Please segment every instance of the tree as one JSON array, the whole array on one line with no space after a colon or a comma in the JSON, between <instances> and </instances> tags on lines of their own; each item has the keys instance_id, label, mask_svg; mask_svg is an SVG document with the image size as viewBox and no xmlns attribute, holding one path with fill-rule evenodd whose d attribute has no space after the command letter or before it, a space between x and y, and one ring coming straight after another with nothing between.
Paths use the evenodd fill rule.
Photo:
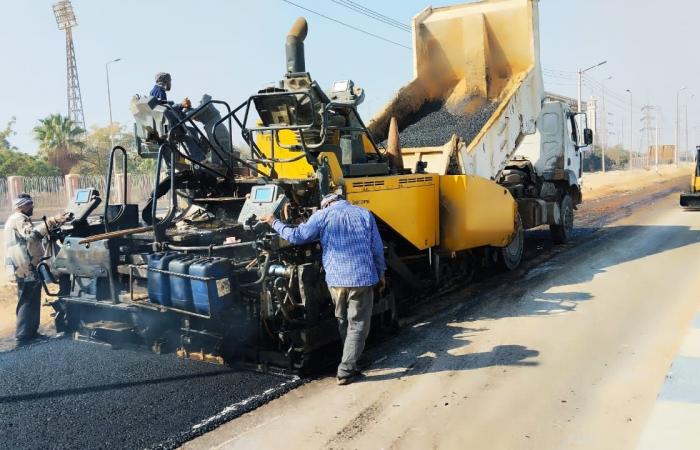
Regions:
<instances>
[{"instance_id":1,"label":"tree","mask_svg":"<svg viewBox=\"0 0 700 450\"><path fill-rule=\"evenodd\" d=\"M607 148L605 154L606 170L618 170L623 168L629 163L630 155L621 145L618 145L613 147ZM602 170L602 148L599 146L594 146L592 151L586 152L583 161L583 171L590 172Z\"/></svg>"},{"instance_id":2,"label":"tree","mask_svg":"<svg viewBox=\"0 0 700 450\"><path fill-rule=\"evenodd\" d=\"M144 159L137 155L133 134L119 124L115 122L111 128L93 126L86 138L84 149L80 162L74 169L75 172L85 175L106 175L108 168L112 142L111 136L114 136L114 144L124 147L127 151L128 169L129 173L152 173L155 169L155 162L151 159ZM122 157L119 153L115 158L115 173L120 173L122 169Z\"/></svg>"},{"instance_id":3,"label":"tree","mask_svg":"<svg viewBox=\"0 0 700 450\"><path fill-rule=\"evenodd\" d=\"M9 137L14 134L13 127L15 119L13 117L7 125L4 130L0 131L0 177L5 178L9 176L47 176L60 175L59 170L40 158L19 152L16 147L11 145L9 141Z\"/></svg>"},{"instance_id":4,"label":"tree","mask_svg":"<svg viewBox=\"0 0 700 450\"><path fill-rule=\"evenodd\" d=\"M0 131L0 149L16 150L16 147L12 146L8 140L10 136L15 134L13 128L16 118L12 117L6 126L4 130Z\"/></svg>"},{"instance_id":5,"label":"tree","mask_svg":"<svg viewBox=\"0 0 700 450\"><path fill-rule=\"evenodd\" d=\"M5 178L9 176L59 176L61 174L59 169L40 158L16 151L4 148L0 149L0 178Z\"/></svg>"},{"instance_id":6,"label":"tree","mask_svg":"<svg viewBox=\"0 0 700 450\"><path fill-rule=\"evenodd\" d=\"M59 168L62 174L70 173L71 169L77 165L81 159L84 143L79 140L84 131L74 122L70 119L59 114L52 114L45 118L39 120L40 124L33 129L35 140L39 143L40 149L40 154L46 158L49 163Z\"/></svg>"}]
</instances>

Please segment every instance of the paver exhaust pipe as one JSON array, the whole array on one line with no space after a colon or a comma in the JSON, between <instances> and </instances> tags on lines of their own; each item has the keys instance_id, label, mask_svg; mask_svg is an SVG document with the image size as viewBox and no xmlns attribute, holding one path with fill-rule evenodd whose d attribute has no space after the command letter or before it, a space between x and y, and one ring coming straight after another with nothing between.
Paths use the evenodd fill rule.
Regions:
<instances>
[{"instance_id":1,"label":"paver exhaust pipe","mask_svg":"<svg viewBox=\"0 0 700 450\"><path fill-rule=\"evenodd\" d=\"M286 50L287 72L290 73L294 73L305 72L304 41L307 35L308 29L308 25L306 19L303 17L299 17L294 23L287 36L286 43Z\"/></svg>"}]
</instances>

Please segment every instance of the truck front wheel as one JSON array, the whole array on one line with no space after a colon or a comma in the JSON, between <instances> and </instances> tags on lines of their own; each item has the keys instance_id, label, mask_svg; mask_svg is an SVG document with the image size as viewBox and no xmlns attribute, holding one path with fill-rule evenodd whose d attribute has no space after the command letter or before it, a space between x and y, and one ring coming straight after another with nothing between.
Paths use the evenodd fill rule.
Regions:
<instances>
[{"instance_id":1,"label":"truck front wheel","mask_svg":"<svg viewBox=\"0 0 700 450\"><path fill-rule=\"evenodd\" d=\"M560 225L550 224L550 231L551 237L555 244L562 244L567 242L570 238L573 230L574 214L574 207L572 198L567 193L562 199L559 205L560 213Z\"/></svg>"}]
</instances>

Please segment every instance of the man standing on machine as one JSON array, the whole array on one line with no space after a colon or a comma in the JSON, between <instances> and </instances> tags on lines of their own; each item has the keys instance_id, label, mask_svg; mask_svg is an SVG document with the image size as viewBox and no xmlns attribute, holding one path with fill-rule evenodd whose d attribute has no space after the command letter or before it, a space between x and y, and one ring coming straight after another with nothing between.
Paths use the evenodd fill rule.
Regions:
<instances>
[{"instance_id":1,"label":"man standing on machine","mask_svg":"<svg viewBox=\"0 0 700 450\"><path fill-rule=\"evenodd\" d=\"M66 213L49 218L44 223L34 226L30 218L33 213L34 205L32 197L28 194L22 192L13 203L15 212L9 216L5 224L5 233L6 253L5 262L8 279L16 281L18 302L16 310L16 341L18 346L26 345L32 341L45 337L38 332L40 321L41 297L41 283L38 278L37 267L45 252L43 241L50 229L57 227L66 222L70 214Z\"/></svg>"},{"instance_id":2,"label":"man standing on machine","mask_svg":"<svg viewBox=\"0 0 700 450\"><path fill-rule=\"evenodd\" d=\"M170 73L160 72L155 75L155 84L150 93L151 96L156 97L159 101L163 102L167 102L167 96L166 92L170 90L172 81Z\"/></svg>"},{"instance_id":3,"label":"man standing on machine","mask_svg":"<svg viewBox=\"0 0 700 450\"><path fill-rule=\"evenodd\" d=\"M352 205L339 194L330 194L323 197L321 204L321 209L312 214L308 221L298 226L289 226L271 216L262 217L261 221L270 225L284 239L295 246L320 239L323 254L322 260L326 275L326 279L335 307L335 313L343 345L342 360L337 370L337 381L339 385L347 385L362 375L357 364L364 349L366 339L369 333L374 300L374 286L378 284L383 288L385 267L383 244L373 215L366 209Z\"/></svg>"}]
</instances>

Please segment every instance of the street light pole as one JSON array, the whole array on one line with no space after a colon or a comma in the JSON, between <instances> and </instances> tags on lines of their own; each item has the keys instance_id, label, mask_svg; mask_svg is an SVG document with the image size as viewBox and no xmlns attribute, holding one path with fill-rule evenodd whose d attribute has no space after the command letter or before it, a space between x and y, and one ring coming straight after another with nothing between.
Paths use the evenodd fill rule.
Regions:
<instances>
[{"instance_id":1,"label":"street light pole","mask_svg":"<svg viewBox=\"0 0 700 450\"><path fill-rule=\"evenodd\" d=\"M677 167L678 163L678 151L680 143L680 113L679 100L681 92L688 88L684 86L677 91L676 116L676 144L674 150L674 163Z\"/></svg>"},{"instance_id":2,"label":"street light pole","mask_svg":"<svg viewBox=\"0 0 700 450\"><path fill-rule=\"evenodd\" d=\"M582 103L582 77L584 73L594 68L598 67L607 63L607 61L603 61L599 63L589 67L585 69L579 69L577 73L578 77L577 76L578 84L578 100L577 104L578 110L577 112L581 113Z\"/></svg>"},{"instance_id":3,"label":"street light pole","mask_svg":"<svg viewBox=\"0 0 700 450\"><path fill-rule=\"evenodd\" d=\"M684 148L685 160L688 161L689 157L689 141L688 118L688 101L686 101L685 104L685 113L684 117L685 121L685 143ZM692 93L689 100L691 100L695 97Z\"/></svg>"},{"instance_id":4,"label":"street light pole","mask_svg":"<svg viewBox=\"0 0 700 450\"><path fill-rule=\"evenodd\" d=\"M631 90L626 88L626 92L628 92L630 97L630 126L629 130L630 136L630 146L629 148L630 154L630 158L633 152L633 143L634 145L633 138L633 95ZM631 169L631 165L630 163L630 167Z\"/></svg>"},{"instance_id":5,"label":"street light pole","mask_svg":"<svg viewBox=\"0 0 700 450\"><path fill-rule=\"evenodd\" d=\"M109 75L109 65L112 63L117 62L121 60L121 58L117 58L110 61L105 64L106 78L108 99L109 117L109 130L111 147L114 148L113 129L113 122L111 101L111 97Z\"/></svg>"},{"instance_id":6,"label":"street light pole","mask_svg":"<svg viewBox=\"0 0 700 450\"><path fill-rule=\"evenodd\" d=\"M658 156L659 142L659 114L658 107L656 107L655 110L655 166L655 172L658 173L658 164L659 160Z\"/></svg>"},{"instance_id":7,"label":"street light pole","mask_svg":"<svg viewBox=\"0 0 700 450\"><path fill-rule=\"evenodd\" d=\"M606 171L605 156L605 152L607 144L608 138L607 112L607 108L605 98L605 82L613 78L610 76L602 80L602 92L603 114L604 119L603 123L604 127L604 131L603 142L601 147L602 163L602 171L604 175Z\"/></svg>"}]
</instances>

